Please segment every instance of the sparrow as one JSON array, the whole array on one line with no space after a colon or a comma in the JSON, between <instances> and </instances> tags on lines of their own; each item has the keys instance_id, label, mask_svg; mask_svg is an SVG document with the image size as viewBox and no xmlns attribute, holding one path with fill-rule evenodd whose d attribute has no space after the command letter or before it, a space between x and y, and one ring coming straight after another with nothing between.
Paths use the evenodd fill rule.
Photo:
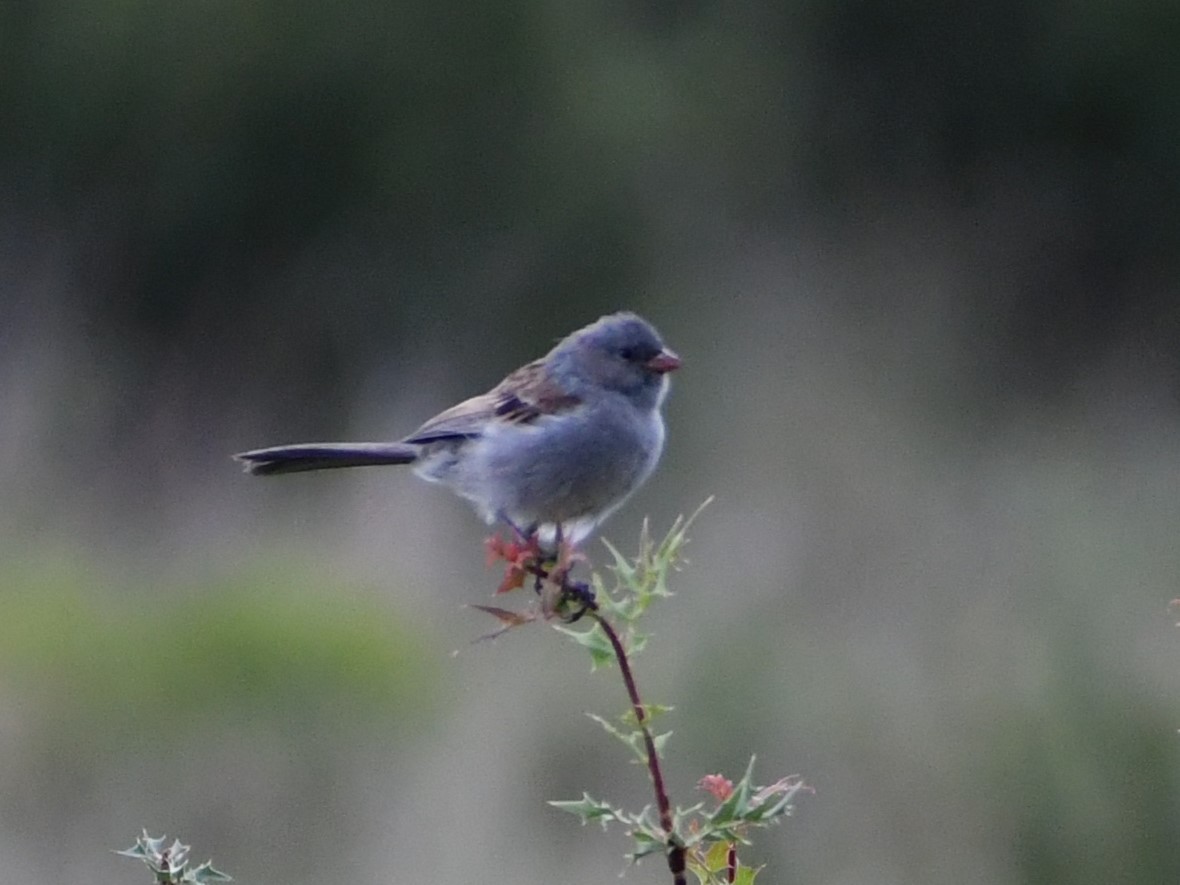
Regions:
<instances>
[{"instance_id":1,"label":"sparrow","mask_svg":"<svg viewBox=\"0 0 1180 885\"><path fill-rule=\"evenodd\" d=\"M488 392L466 400L436 415L407 437L395 442L294 444L247 451L234 456L250 474L267 475L370 465L410 465L419 477L448 487L471 503L486 523L504 522L525 539L535 538L544 545L578 544L622 504L652 473L664 448L665 426L661 410L670 386L669 374L681 366L681 359L665 345L653 325L632 312L609 314L562 339L547 355L516 370Z\"/></svg>"}]
</instances>

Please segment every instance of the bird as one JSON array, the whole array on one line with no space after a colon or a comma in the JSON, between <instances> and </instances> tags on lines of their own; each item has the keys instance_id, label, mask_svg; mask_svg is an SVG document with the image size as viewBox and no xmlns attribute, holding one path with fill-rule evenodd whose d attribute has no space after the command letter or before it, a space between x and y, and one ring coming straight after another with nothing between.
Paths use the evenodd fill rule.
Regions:
<instances>
[{"instance_id":1,"label":"bird","mask_svg":"<svg viewBox=\"0 0 1180 885\"><path fill-rule=\"evenodd\" d=\"M681 367L680 357L665 345L655 326L631 311L612 313L566 336L543 357L516 369L489 391L446 409L400 440L391 442L307 443L257 449L234 454L247 473L264 476L349 467L408 464L419 477L447 487L470 502L487 523L505 522L523 539L534 539L546 549L580 543L648 479L660 459L666 439L662 408L670 388L670 374Z\"/></svg>"}]
</instances>

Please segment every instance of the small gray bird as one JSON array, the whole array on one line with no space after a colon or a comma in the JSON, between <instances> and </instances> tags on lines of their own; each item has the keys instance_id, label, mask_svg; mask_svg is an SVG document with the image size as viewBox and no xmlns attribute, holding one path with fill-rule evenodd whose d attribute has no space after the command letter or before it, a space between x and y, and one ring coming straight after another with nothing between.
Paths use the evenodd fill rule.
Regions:
<instances>
[{"instance_id":1,"label":"small gray bird","mask_svg":"<svg viewBox=\"0 0 1180 885\"><path fill-rule=\"evenodd\" d=\"M666 436L661 407L670 386L668 375L682 364L647 321L628 311L605 316L565 338L544 357L514 371L489 392L460 403L435 416L402 441L379 443L312 443L259 449L235 455L251 474L266 475L366 465L409 464L422 479L443 484L471 502L487 523L503 520L524 536L536 535L546 547L556 539L577 545L649 477L660 457Z\"/></svg>"}]
</instances>

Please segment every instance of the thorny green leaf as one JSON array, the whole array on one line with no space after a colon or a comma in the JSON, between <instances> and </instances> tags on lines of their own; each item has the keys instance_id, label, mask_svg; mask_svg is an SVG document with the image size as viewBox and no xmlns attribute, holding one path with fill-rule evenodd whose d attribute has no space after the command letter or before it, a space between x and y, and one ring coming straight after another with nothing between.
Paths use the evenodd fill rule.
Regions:
<instances>
[{"instance_id":1,"label":"thorny green leaf","mask_svg":"<svg viewBox=\"0 0 1180 885\"><path fill-rule=\"evenodd\" d=\"M658 756L662 757L663 755L665 745L672 735L673 731L669 731L653 735L653 742Z\"/></svg>"},{"instance_id":2,"label":"thorny green leaf","mask_svg":"<svg viewBox=\"0 0 1180 885\"><path fill-rule=\"evenodd\" d=\"M199 885L216 881L232 881L230 876L214 868L209 860L193 868L187 867L190 847L175 839L168 848L164 848L166 837L151 837L145 829L132 848L114 851L119 855L143 861L152 871L157 881L163 885L179 885L184 882Z\"/></svg>"},{"instance_id":3,"label":"thorny green leaf","mask_svg":"<svg viewBox=\"0 0 1180 885\"><path fill-rule=\"evenodd\" d=\"M710 822L715 826L722 826L743 819L749 810L749 801L752 793L751 780L755 757L751 757L745 773L740 781L735 785L731 794L710 816Z\"/></svg>"},{"instance_id":4,"label":"thorny green leaf","mask_svg":"<svg viewBox=\"0 0 1180 885\"><path fill-rule=\"evenodd\" d=\"M630 749L638 761L645 764L647 760L647 754L643 739L642 732L637 730L631 731L624 731L605 718L593 713L586 713L588 717L599 724L606 732L620 741Z\"/></svg>"},{"instance_id":5,"label":"thorny green leaf","mask_svg":"<svg viewBox=\"0 0 1180 885\"><path fill-rule=\"evenodd\" d=\"M637 572L635 565L617 548L609 541L604 538L602 542L612 557L613 563L611 567L618 577L620 583L632 589L636 588L637 584L636 576ZM642 538L641 540L641 559L642 555ZM646 519L644 524L646 530Z\"/></svg>"},{"instance_id":6,"label":"thorny green leaf","mask_svg":"<svg viewBox=\"0 0 1180 885\"><path fill-rule=\"evenodd\" d=\"M568 636L588 650L591 656L593 669L604 666L614 660L614 650L608 638L596 623L588 629L577 629L555 623L554 628Z\"/></svg>"},{"instance_id":7,"label":"thorny green leaf","mask_svg":"<svg viewBox=\"0 0 1180 885\"><path fill-rule=\"evenodd\" d=\"M712 845L706 854L704 866L707 871L712 873L726 869L728 865L729 855L731 846L728 842L718 841Z\"/></svg>"},{"instance_id":8,"label":"thorny green leaf","mask_svg":"<svg viewBox=\"0 0 1180 885\"><path fill-rule=\"evenodd\" d=\"M671 842L689 849L689 867L704 885L727 885L729 849L748 843L748 830L771 826L792 811L792 800L805 784L789 777L765 787L753 786L753 757L744 774L720 804L708 811L704 803L672 810L672 833L666 833L655 819L650 805L636 815L584 795L581 800L549 803L579 816L584 823L595 819L605 827L614 820L626 827L634 843L633 860L665 851ZM598 614L613 623L629 656L643 649L649 636L636 630L636 623L655 599L673 595L668 586L669 573L680 565L689 527L711 501L710 497L691 516L678 518L658 544L652 540L649 523L644 523L637 556L630 560L608 542L604 542L613 562L609 567L616 581L609 589L597 572L591 581L598 601ZM624 728L594 714L586 714L631 749L634 758L642 763L648 761L643 729L649 729L654 718L672 708L645 704L643 722L638 722L633 710L621 718ZM590 651L595 668L614 659L614 648L598 625L579 631L563 625L554 625ZM738 864L734 881L742 885L752 885L760 869ZM671 732L651 736L657 754L661 754ZM708 857L710 870L701 865L701 858Z\"/></svg>"},{"instance_id":9,"label":"thorny green leaf","mask_svg":"<svg viewBox=\"0 0 1180 885\"><path fill-rule=\"evenodd\" d=\"M211 861L206 861L188 872L185 876L185 881L188 882L198 883L198 885L209 882L226 881L232 881L232 877L218 870L213 867Z\"/></svg>"},{"instance_id":10,"label":"thorny green leaf","mask_svg":"<svg viewBox=\"0 0 1180 885\"><path fill-rule=\"evenodd\" d=\"M746 819L755 823L772 820L778 817L790 814L793 809L792 801L798 792L806 787L802 781L796 778L785 778L773 785L760 789L754 798L754 805ZM774 797L774 801L766 801Z\"/></svg>"},{"instance_id":11,"label":"thorny green leaf","mask_svg":"<svg viewBox=\"0 0 1180 885\"><path fill-rule=\"evenodd\" d=\"M646 724L650 725L658 717L673 711L675 709L672 705L650 704L643 704L643 708ZM639 723L636 720L634 708L628 710L619 717L624 724L630 726L637 727Z\"/></svg>"},{"instance_id":12,"label":"thorny green leaf","mask_svg":"<svg viewBox=\"0 0 1180 885\"><path fill-rule=\"evenodd\" d=\"M666 846L659 833L645 829L636 828L630 832L635 846L629 857L633 862L637 862L643 858L652 854L664 852Z\"/></svg>"},{"instance_id":13,"label":"thorny green leaf","mask_svg":"<svg viewBox=\"0 0 1180 885\"><path fill-rule=\"evenodd\" d=\"M626 821L626 817L607 803L594 800L588 793L584 793L581 800L552 800L548 802L551 806L571 813L579 817L584 825L593 820L599 821L605 831L608 823L612 820Z\"/></svg>"}]
</instances>

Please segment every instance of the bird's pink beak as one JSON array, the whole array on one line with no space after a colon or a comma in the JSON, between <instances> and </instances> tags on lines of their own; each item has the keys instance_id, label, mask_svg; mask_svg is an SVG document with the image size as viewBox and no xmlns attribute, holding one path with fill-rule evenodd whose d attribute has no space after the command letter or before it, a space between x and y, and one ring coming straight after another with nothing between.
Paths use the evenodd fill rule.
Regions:
<instances>
[{"instance_id":1,"label":"bird's pink beak","mask_svg":"<svg viewBox=\"0 0 1180 885\"><path fill-rule=\"evenodd\" d=\"M681 360L674 352L668 349L664 349L645 363L647 369L658 374L663 374L677 370L681 367Z\"/></svg>"}]
</instances>

